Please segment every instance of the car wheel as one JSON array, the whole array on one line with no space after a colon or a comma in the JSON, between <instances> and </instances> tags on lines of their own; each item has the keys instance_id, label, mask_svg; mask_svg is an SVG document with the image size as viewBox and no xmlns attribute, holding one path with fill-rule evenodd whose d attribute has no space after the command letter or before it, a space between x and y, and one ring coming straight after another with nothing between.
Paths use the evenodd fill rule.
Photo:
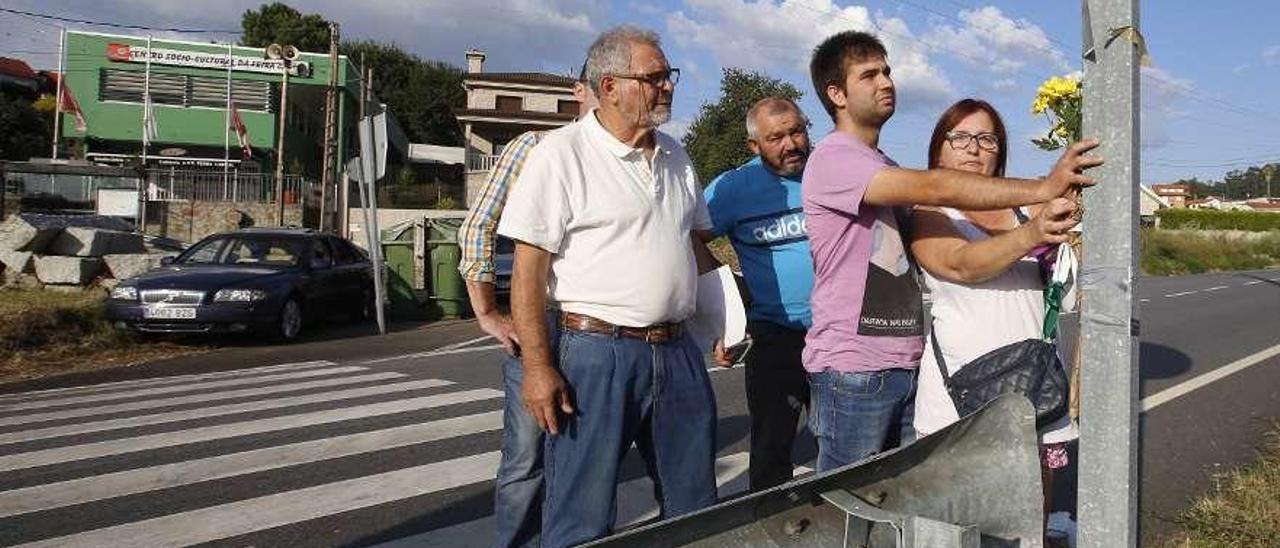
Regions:
<instances>
[{"instance_id":1,"label":"car wheel","mask_svg":"<svg viewBox=\"0 0 1280 548\"><path fill-rule=\"evenodd\" d=\"M293 297L289 297L283 305L277 321L276 330L275 334L279 340L286 342L296 340L302 329L303 320L302 307L298 300Z\"/></svg>"}]
</instances>

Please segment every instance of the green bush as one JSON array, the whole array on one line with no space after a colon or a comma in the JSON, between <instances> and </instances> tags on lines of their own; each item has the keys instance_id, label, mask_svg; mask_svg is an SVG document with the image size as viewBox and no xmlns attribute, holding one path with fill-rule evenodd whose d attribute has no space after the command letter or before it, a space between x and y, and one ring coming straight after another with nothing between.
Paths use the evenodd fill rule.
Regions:
<instances>
[{"instance_id":1,"label":"green bush","mask_svg":"<svg viewBox=\"0 0 1280 548\"><path fill-rule=\"evenodd\" d=\"M1235 230L1263 232L1273 230L1280 230L1280 214L1274 213L1250 211L1231 211L1176 209L1162 209L1156 213L1160 220L1160 228L1172 230L1180 229L1197 230Z\"/></svg>"},{"instance_id":2,"label":"green bush","mask_svg":"<svg viewBox=\"0 0 1280 548\"><path fill-rule=\"evenodd\" d=\"M1149 275L1176 275L1208 272L1258 269L1280 264L1280 231L1256 239L1230 238L1223 234L1187 232L1175 232L1148 229L1141 232L1142 251L1140 265L1143 272Z\"/></svg>"}]
</instances>

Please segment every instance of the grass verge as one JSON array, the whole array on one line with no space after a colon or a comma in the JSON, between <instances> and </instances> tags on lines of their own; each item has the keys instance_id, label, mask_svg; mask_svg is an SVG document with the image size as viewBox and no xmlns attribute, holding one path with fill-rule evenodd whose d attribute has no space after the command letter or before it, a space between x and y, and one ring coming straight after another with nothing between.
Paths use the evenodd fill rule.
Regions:
<instances>
[{"instance_id":1,"label":"grass verge","mask_svg":"<svg viewBox=\"0 0 1280 548\"><path fill-rule=\"evenodd\" d=\"M1177 275L1209 272L1260 269L1280 265L1280 230L1248 237L1223 233L1187 231L1143 230L1141 234L1142 251L1141 262L1142 271L1149 275Z\"/></svg>"},{"instance_id":2,"label":"grass verge","mask_svg":"<svg viewBox=\"0 0 1280 548\"><path fill-rule=\"evenodd\" d=\"M144 341L133 334L112 328L103 317L103 300L100 293L92 291L65 293L41 290L8 289L0 291L0 383L85 370L131 365L159 358L200 351L203 347L167 341Z\"/></svg>"},{"instance_id":3,"label":"grass verge","mask_svg":"<svg viewBox=\"0 0 1280 548\"><path fill-rule=\"evenodd\" d=\"M1179 534L1167 545L1179 548L1271 548L1280 543L1280 429L1268 434L1261 457L1257 462L1216 478L1214 489L1196 502L1178 518Z\"/></svg>"}]
</instances>

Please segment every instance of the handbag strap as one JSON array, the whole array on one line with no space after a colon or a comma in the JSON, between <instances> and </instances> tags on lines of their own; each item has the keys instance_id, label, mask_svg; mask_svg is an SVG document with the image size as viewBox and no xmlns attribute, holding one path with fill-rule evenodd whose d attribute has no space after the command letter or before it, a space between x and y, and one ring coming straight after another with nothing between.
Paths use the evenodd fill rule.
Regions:
<instances>
[{"instance_id":1,"label":"handbag strap","mask_svg":"<svg viewBox=\"0 0 1280 548\"><path fill-rule=\"evenodd\" d=\"M943 385L948 386L950 379L945 363L937 338L936 324L931 319L930 332L929 337L931 341L932 350L943 381Z\"/></svg>"}]
</instances>

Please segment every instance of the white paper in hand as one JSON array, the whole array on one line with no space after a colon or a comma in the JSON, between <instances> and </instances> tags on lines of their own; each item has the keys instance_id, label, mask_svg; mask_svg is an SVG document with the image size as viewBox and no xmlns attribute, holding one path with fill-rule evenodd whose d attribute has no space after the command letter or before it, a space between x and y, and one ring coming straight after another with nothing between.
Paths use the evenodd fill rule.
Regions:
<instances>
[{"instance_id":1,"label":"white paper in hand","mask_svg":"<svg viewBox=\"0 0 1280 548\"><path fill-rule=\"evenodd\" d=\"M728 266L723 266L718 269L701 275L698 280L696 311L693 317L687 323L688 329L702 351L711 352L715 339L722 339L726 348L746 339L746 317L745 308L732 272Z\"/></svg>"}]
</instances>

